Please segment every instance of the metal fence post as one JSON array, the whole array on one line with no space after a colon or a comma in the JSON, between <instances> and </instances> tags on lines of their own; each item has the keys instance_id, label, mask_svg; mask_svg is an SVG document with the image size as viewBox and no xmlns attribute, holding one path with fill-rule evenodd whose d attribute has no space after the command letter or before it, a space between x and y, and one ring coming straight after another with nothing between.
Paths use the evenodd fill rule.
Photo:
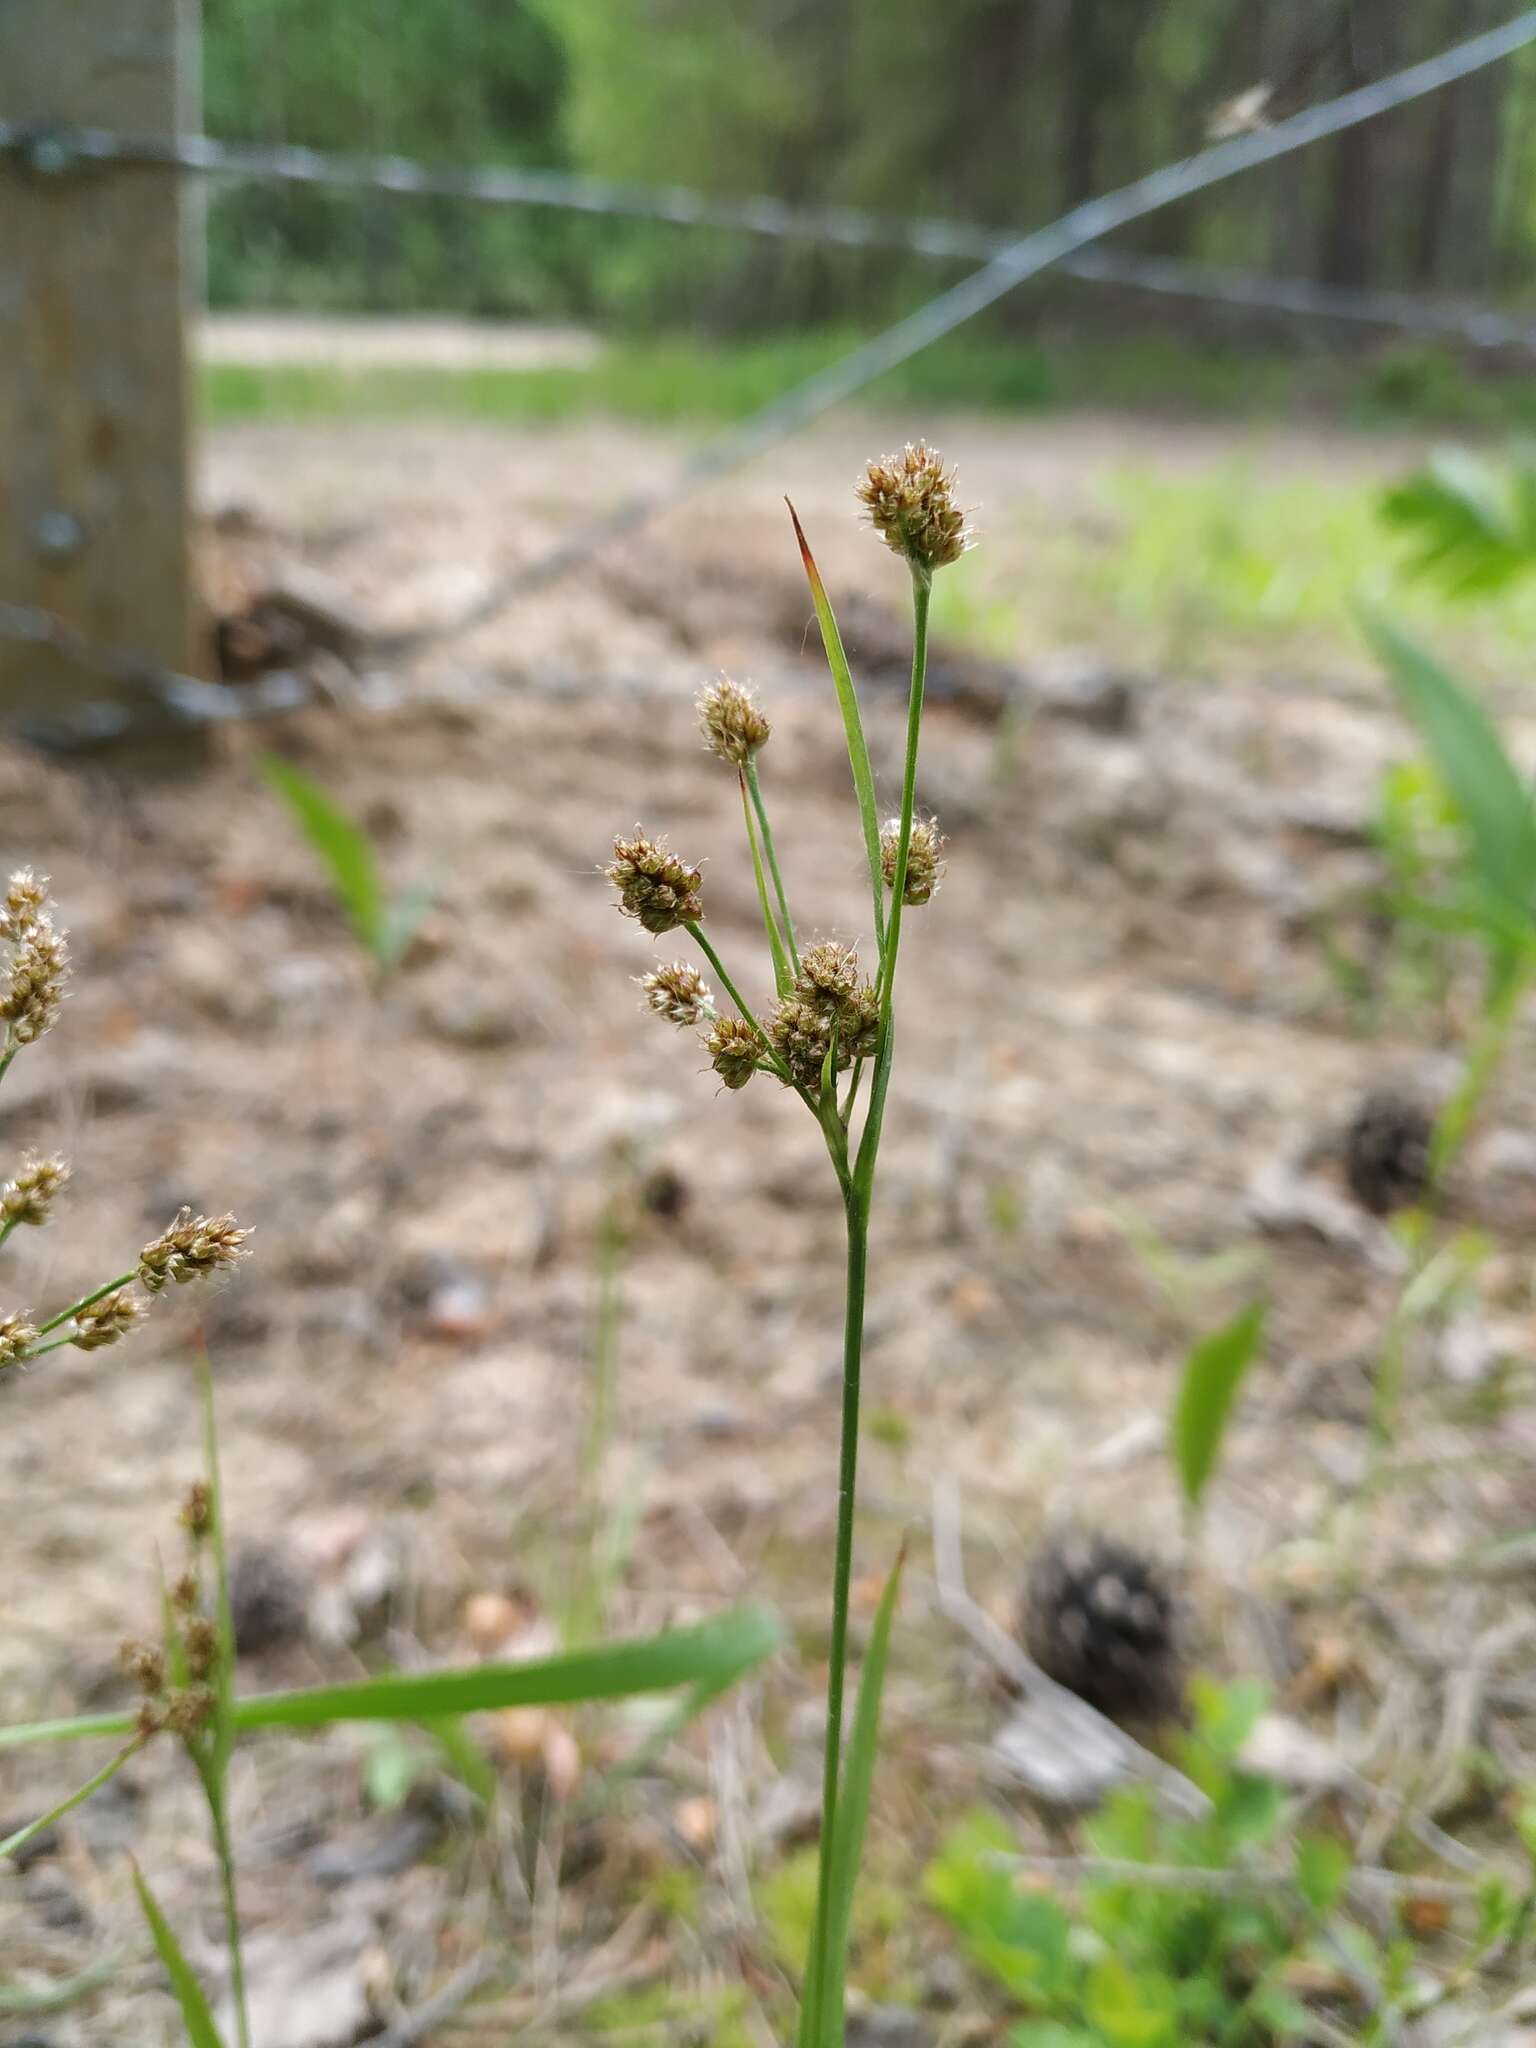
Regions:
<instances>
[{"instance_id":1,"label":"metal fence post","mask_svg":"<svg viewBox=\"0 0 1536 2048\"><path fill-rule=\"evenodd\" d=\"M180 670L198 666L189 533L191 387L186 342L188 303L201 295L200 204L190 181L166 166L74 161L47 123L79 124L147 137L197 129L200 102L198 0L0 0L0 117L36 125L22 151L0 152L0 602L46 608L87 639ZM133 690L46 646L0 644L0 712L58 713L77 700Z\"/></svg>"}]
</instances>

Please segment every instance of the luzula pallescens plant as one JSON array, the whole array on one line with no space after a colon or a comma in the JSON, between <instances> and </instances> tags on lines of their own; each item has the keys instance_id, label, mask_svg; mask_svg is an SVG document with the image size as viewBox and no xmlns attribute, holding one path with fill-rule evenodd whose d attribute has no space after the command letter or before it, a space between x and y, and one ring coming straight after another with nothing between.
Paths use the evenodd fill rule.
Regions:
<instances>
[{"instance_id":1,"label":"luzula pallescens plant","mask_svg":"<svg viewBox=\"0 0 1536 2048\"><path fill-rule=\"evenodd\" d=\"M799 2031L802 2048L834 2048L843 2040L843 1975L848 1903L858 1856L858 1829L849 1830L849 1810L867 1800L867 1782L851 1786L841 1763L868 1237L874 1177L894 1051L896 974L904 910L930 902L942 877L944 842L935 823L914 815L932 577L966 551L971 539L952 481L937 454L920 444L870 465L857 491L874 530L909 567L913 598L913 651L900 808L882 827L858 702L830 603L798 520L790 508L843 720L870 880L874 929L867 967L853 946L828 939L800 948L759 779L758 756L770 737L770 723L746 687L726 679L707 688L699 701L699 721L708 749L735 771L773 975L773 1004L754 1011L706 935L702 871L641 831L616 839L607 876L619 892L620 908L657 936L683 930L699 948L723 991L724 1007L696 967L680 960L641 977L644 1005L667 1022L700 1032L712 1067L726 1089L739 1090L760 1074L775 1076L817 1118L842 1193L848 1230L845 1344L818 1900ZM854 1121L866 1069L869 1075L861 1122Z\"/></svg>"},{"instance_id":2,"label":"luzula pallescens plant","mask_svg":"<svg viewBox=\"0 0 1536 2048\"><path fill-rule=\"evenodd\" d=\"M68 1345L87 1352L110 1346L131 1333L148 1312L150 1300L171 1282L184 1283L205 1277L239 1260L250 1232L237 1226L234 1216L194 1216L186 1209L143 1249L134 1266L41 1322L28 1313L0 1310L0 1370L8 1371ZM55 1024L62 1006L70 966L65 935L55 928L46 882L25 869L12 874L0 910L0 971L1 1077L21 1050L39 1040ZM47 1225L71 1171L62 1158L29 1156L0 1190L0 1245L18 1227Z\"/></svg>"}]
</instances>

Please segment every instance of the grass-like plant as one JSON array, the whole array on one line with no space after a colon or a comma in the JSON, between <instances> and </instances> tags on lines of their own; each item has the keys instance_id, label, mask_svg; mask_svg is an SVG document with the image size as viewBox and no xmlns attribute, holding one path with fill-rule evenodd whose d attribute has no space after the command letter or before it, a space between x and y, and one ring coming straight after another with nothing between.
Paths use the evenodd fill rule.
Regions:
<instances>
[{"instance_id":1,"label":"grass-like plant","mask_svg":"<svg viewBox=\"0 0 1536 2048\"><path fill-rule=\"evenodd\" d=\"M0 1728L0 1750L89 1738L115 1741L112 1756L68 1796L0 1842L0 1860L10 1857L106 1784L152 1740L176 1740L193 1767L204 1796L220 1880L229 1961L230 1999L238 2048L252 2048L240 1937L235 1854L226 1796L229 1764L239 1735L260 1728L309 1728L340 1721L425 1723L443 1748L477 1757L456 1726L458 1717L485 1710L581 1704L685 1687L683 1701L665 1725L669 1734L778 1646L779 1626L764 1608L746 1605L705 1623L633 1640L596 1644L544 1659L406 1674L386 1672L348 1683L254 1696L238 1696L212 1377L205 1354L200 1361L204 1473L190 1488L180 1513L188 1550L184 1569L163 1591L159 1640L124 1645L124 1662L142 1697L135 1709ZM193 1217L183 1210L123 1272L41 1321L21 1312L0 1312L0 1374L13 1375L65 1346L89 1353L130 1336L168 1285L200 1282L244 1259L249 1235L231 1216ZM12 876L0 908L0 1074L53 1026L60 1012L69 965L65 939L54 924L44 882L23 870ZM225 2048L209 2001L147 1883L135 1866L133 1882L193 2048ZM18 1228L50 1223L70 1170L63 1159L32 1157L0 1189L0 1247Z\"/></svg>"},{"instance_id":2,"label":"grass-like plant","mask_svg":"<svg viewBox=\"0 0 1536 2048\"><path fill-rule=\"evenodd\" d=\"M758 756L770 735L770 724L748 689L724 679L704 691L698 708L706 745L738 778L745 831L764 925L773 1001L754 1010L703 929L702 871L641 831L617 837L607 875L619 892L621 908L656 936L686 931L719 981L727 1007L720 1007L698 967L682 961L651 971L640 982L648 1008L679 1027L701 1030L714 1070L729 1091L769 1074L800 1100L821 1130L845 1208L847 1257L841 1421L818 1894L801 2004L800 2048L837 2048L843 2039L844 1971L850 1903L861 1851L876 1741L881 1679L900 1568L891 1575L870 1646L845 1764L843 1723L855 1509L866 1282L872 1197L896 1039L896 980L905 909L929 903L942 875L944 842L934 822L917 815L916 792L932 582L936 571L960 559L971 539L950 475L935 452L910 443L900 455L870 463L857 495L875 531L909 568L913 611L913 648L899 811L882 824L857 694L833 610L797 515L790 511L842 719L871 894L872 967L867 971L854 946L827 937L809 942L793 917L759 777Z\"/></svg>"}]
</instances>

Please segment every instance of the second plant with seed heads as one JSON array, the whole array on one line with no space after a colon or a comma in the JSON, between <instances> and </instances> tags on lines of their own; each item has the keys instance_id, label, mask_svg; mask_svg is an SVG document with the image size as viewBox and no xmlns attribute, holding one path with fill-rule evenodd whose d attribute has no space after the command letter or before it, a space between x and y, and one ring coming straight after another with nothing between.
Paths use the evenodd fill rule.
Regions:
<instances>
[{"instance_id":1,"label":"second plant with seed heads","mask_svg":"<svg viewBox=\"0 0 1536 2048\"><path fill-rule=\"evenodd\" d=\"M870 465L857 492L871 525L911 572L913 648L899 810L882 825L859 705L834 614L797 516L791 513L841 714L871 890L872 941L866 966L853 946L826 939L801 948L761 787L757 757L770 738L770 723L748 688L726 679L707 688L698 703L701 729L710 750L736 772L772 975L773 999L754 1010L705 933L702 871L641 831L616 839L608 874L624 911L657 936L683 931L696 943L722 992L718 999L697 966L678 960L640 978L646 1007L666 1021L700 1032L714 1072L731 1091L766 1073L795 1094L819 1123L843 1198L847 1240L845 1331L818 1894L801 2004L799 2048L842 2048L848 1912L862 1841L884 1657L896 1587L893 1572L866 1658L864 1686L846 1761L843 1730L868 1245L873 1188L896 1037L896 978L904 909L930 902L942 878L944 842L935 822L915 815L931 585L936 571L958 560L972 540L952 480L937 454L920 443Z\"/></svg>"}]
</instances>

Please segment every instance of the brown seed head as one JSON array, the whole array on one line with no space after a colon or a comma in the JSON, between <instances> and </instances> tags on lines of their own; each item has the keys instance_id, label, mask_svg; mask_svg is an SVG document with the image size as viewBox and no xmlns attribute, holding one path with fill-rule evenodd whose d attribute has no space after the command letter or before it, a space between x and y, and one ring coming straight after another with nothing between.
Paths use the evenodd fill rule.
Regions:
<instances>
[{"instance_id":1,"label":"brown seed head","mask_svg":"<svg viewBox=\"0 0 1536 2048\"><path fill-rule=\"evenodd\" d=\"M197 1608L200 1598L200 1586L196 1573L188 1572L179 1577L171 1589L171 1602L179 1612L190 1613Z\"/></svg>"},{"instance_id":2,"label":"brown seed head","mask_svg":"<svg viewBox=\"0 0 1536 2048\"><path fill-rule=\"evenodd\" d=\"M217 1660L219 1648L218 1632L213 1622L200 1616L187 1621L184 1632L188 1669L195 1679L202 1680L208 1676Z\"/></svg>"},{"instance_id":3,"label":"brown seed head","mask_svg":"<svg viewBox=\"0 0 1536 2048\"><path fill-rule=\"evenodd\" d=\"M28 1319L20 1315L8 1314L0 1316L0 1370L14 1365L25 1357L37 1340L38 1332Z\"/></svg>"},{"instance_id":4,"label":"brown seed head","mask_svg":"<svg viewBox=\"0 0 1536 2048\"><path fill-rule=\"evenodd\" d=\"M38 923L43 916L47 902L47 878L36 878L30 869L22 869L12 874L3 900L0 904L0 941L16 943Z\"/></svg>"},{"instance_id":5,"label":"brown seed head","mask_svg":"<svg viewBox=\"0 0 1536 2048\"><path fill-rule=\"evenodd\" d=\"M130 1639L122 1644L119 1651L119 1659L127 1676L147 1695L155 1695L163 1690L165 1682L165 1666L163 1654L158 1647Z\"/></svg>"},{"instance_id":6,"label":"brown seed head","mask_svg":"<svg viewBox=\"0 0 1536 2048\"><path fill-rule=\"evenodd\" d=\"M758 707L750 689L727 678L706 687L698 699L699 724L708 748L725 762L743 767L767 741L771 730L768 720Z\"/></svg>"},{"instance_id":7,"label":"brown seed head","mask_svg":"<svg viewBox=\"0 0 1536 2048\"><path fill-rule=\"evenodd\" d=\"M833 1071L841 1071L874 1050L879 1029L879 1003L875 984L863 979L856 951L837 942L823 941L806 949L791 994L781 1001L765 1025L769 1039L793 1079L805 1088L818 1089L829 1048L836 1042Z\"/></svg>"},{"instance_id":8,"label":"brown seed head","mask_svg":"<svg viewBox=\"0 0 1536 2048\"><path fill-rule=\"evenodd\" d=\"M232 1213L216 1218L194 1216L184 1207L171 1226L142 1250L136 1277L149 1293L159 1293L171 1279L181 1285L209 1274L247 1255L242 1248L252 1232L238 1227Z\"/></svg>"},{"instance_id":9,"label":"brown seed head","mask_svg":"<svg viewBox=\"0 0 1536 2048\"><path fill-rule=\"evenodd\" d=\"M75 1347L88 1352L111 1345L127 1335L148 1312L147 1305L123 1288L78 1311L74 1319L75 1333L70 1340Z\"/></svg>"},{"instance_id":10,"label":"brown seed head","mask_svg":"<svg viewBox=\"0 0 1536 2048\"><path fill-rule=\"evenodd\" d=\"M205 1480L196 1480L190 1486L179 1516L180 1521L195 1541L207 1536L212 1526L212 1497L210 1485Z\"/></svg>"},{"instance_id":11,"label":"brown seed head","mask_svg":"<svg viewBox=\"0 0 1536 2048\"><path fill-rule=\"evenodd\" d=\"M604 872L619 892L622 912L638 919L646 930L658 935L703 918L703 908L699 892L702 881L701 870L689 867L669 851L664 840L650 840L637 828L633 838L615 837L613 861Z\"/></svg>"},{"instance_id":12,"label":"brown seed head","mask_svg":"<svg viewBox=\"0 0 1536 2048\"><path fill-rule=\"evenodd\" d=\"M58 1157L39 1158L32 1156L26 1160L17 1175L0 1189L0 1223L40 1226L46 1222L52 1202L68 1179L70 1170L66 1161Z\"/></svg>"},{"instance_id":13,"label":"brown seed head","mask_svg":"<svg viewBox=\"0 0 1536 2048\"><path fill-rule=\"evenodd\" d=\"M135 1732L140 1742L146 1742L164 1730L166 1723L165 1707L155 1701L147 1699L140 1704L135 1721Z\"/></svg>"},{"instance_id":14,"label":"brown seed head","mask_svg":"<svg viewBox=\"0 0 1536 2048\"><path fill-rule=\"evenodd\" d=\"M35 1042L52 1026L58 1015L68 970L68 954L64 939L45 916L40 916L20 935L10 964L8 984L0 1004L0 1018L8 1027L12 1044L23 1045Z\"/></svg>"},{"instance_id":15,"label":"brown seed head","mask_svg":"<svg viewBox=\"0 0 1536 2048\"><path fill-rule=\"evenodd\" d=\"M937 827L937 822L914 819L911 828L903 901L908 906L927 904L938 887L944 871L943 850L947 842ZM900 820L891 818L884 827L881 836L881 859L886 886L894 889L899 846Z\"/></svg>"},{"instance_id":16,"label":"brown seed head","mask_svg":"<svg viewBox=\"0 0 1536 2048\"><path fill-rule=\"evenodd\" d=\"M921 443L907 444L900 456L887 456L871 462L856 492L873 526L889 547L924 576L959 559L973 541L963 512L955 502L953 472L946 472L940 457Z\"/></svg>"},{"instance_id":17,"label":"brown seed head","mask_svg":"<svg viewBox=\"0 0 1536 2048\"><path fill-rule=\"evenodd\" d=\"M680 1027L693 1026L712 1014L712 992L694 967L685 962L676 962L638 978L646 1007L655 1014Z\"/></svg>"},{"instance_id":18,"label":"brown seed head","mask_svg":"<svg viewBox=\"0 0 1536 2048\"><path fill-rule=\"evenodd\" d=\"M168 1731L185 1738L197 1733L206 1726L214 1711L215 1699L213 1691L205 1685L195 1685L177 1693L166 1705L163 1716L163 1725Z\"/></svg>"},{"instance_id":19,"label":"brown seed head","mask_svg":"<svg viewBox=\"0 0 1536 2048\"><path fill-rule=\"evenodd\" d=\"M717 1017L704 1040L713 1068L727 1088L734 1090L745 1086L752 1077L765 1050L761 1037L746 1020L734 1017Z\"/></svg>"}]
</instances>

